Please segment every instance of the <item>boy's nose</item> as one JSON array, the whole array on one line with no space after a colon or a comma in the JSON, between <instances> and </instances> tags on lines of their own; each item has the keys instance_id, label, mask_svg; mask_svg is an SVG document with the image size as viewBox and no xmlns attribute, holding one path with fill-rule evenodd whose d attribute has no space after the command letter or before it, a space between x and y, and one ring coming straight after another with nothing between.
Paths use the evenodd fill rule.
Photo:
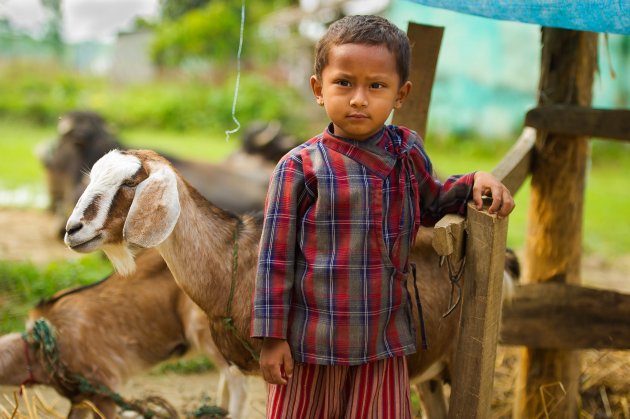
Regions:
<instances>
[{"instance_id":1,"label":"boy's nose","mask_svg":"<svg viewBox=\"0 0 630 419\"><path fill-rule=\"evenodd\" d=\"M366 107L368 102L365 93L360 90L358 90L352 97L350 101L350 105L353 107L357 108Z\"/></svg>"}]
</instances>

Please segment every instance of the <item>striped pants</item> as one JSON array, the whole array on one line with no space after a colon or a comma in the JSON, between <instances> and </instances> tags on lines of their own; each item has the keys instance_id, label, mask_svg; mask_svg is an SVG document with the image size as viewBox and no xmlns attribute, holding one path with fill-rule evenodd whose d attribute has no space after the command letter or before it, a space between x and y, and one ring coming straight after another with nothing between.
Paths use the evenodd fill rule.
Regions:
<instances>
[{"instance_id":1,"label":"striped pants","mask_svg":"<svg viewBox=\"0 0 630 419\"><path fill-rule=\"evenodd\" d=\"M319 365L309 364L295 364L293 374L286 385L268 385L267 419L289 418L302 419L412 419L406 357L389 358L356 366Z\"/></svg>"}]
</instances>

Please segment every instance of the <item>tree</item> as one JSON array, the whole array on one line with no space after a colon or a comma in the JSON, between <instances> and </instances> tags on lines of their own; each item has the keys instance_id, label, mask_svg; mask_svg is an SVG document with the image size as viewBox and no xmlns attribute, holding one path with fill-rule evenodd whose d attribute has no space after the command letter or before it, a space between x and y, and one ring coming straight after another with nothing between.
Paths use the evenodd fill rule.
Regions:
<instances>
[{"instance_id":1,"label":"tree","mask_svg":"<svg viewBox=\"0 0 630 419\"><path fill-rule=\"evenodd\" d=\"M64 44L62 32L63 24L63 18L61 6L61 0L40 0L42 5L48 12L50 16L49 17L44 35L44 40L50 44L55 54L59 59L63 58L64 48Z\"/></svg>"},{"instance_id":2,"label":"tree","mask_svg":"<svg viewBox=\"0 0 630 419\"><path fill-rule=\"evenodd\" d=\"M187 13L193 10L202 8L208 4L211 0L160 0L161 14L163 20L168 21L175 21L180 19Z\"/></svg>"},{"instance_id":3,"label":"tree","mask_svg":"<svg viewBox=\"0 0 630 419\"><path fill-rule=\"evenodd\" d=\"M202 7L190 10L175 20L163 20L161 24L156 27L156 37L152 47L152 58L158 64L164 66L177 66L188 60L203 60L209 62L224 62L235 59L240 36L241 16L241 2L234 0L212 0ZM247 52L249 58L262 56L266 54L264 43L258 33L258 24L262 18L272 10L286 6L288 0L268 0L264 2L246 1L244 38L244 48ZM186 2L200 2L203 0L186 0ZM166 2L175 0L161 0Z\"/></svg>"}]
</instances>

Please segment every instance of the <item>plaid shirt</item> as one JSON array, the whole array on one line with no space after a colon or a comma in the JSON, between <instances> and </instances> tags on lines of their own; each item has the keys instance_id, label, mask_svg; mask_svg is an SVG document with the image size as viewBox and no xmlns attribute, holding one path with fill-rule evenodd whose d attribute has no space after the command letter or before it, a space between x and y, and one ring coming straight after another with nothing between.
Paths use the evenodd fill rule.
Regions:
<instances>
[{"instance_id":1,"label":"plaid shirt","mask_svg":"<svg viewBox=\"0 0 630 419\"><path fill-rule=\"evenodd\" d=\"M433 179L431 163L420 140L414 132L402 127L385 126L380 133L364 142L335 137L330 126L325 132L292 150L278 164L272 176L267 197L252 312L251 337L287 338L296 362L322 364L355 365L393 356L401 356L415 352L415 328L412 321L411 300L406 288L409 251L420 224L430 226L446 213L463 213L472 190L473 174L451 177L443 184Z\"/></svg>"}]
</instances>

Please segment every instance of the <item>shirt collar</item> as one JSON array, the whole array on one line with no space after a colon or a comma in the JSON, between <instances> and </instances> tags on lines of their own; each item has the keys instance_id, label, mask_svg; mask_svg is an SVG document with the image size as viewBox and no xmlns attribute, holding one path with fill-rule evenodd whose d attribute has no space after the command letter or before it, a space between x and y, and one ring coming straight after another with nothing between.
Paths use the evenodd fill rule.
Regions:
<instances>
[{"instance_id":1,"label":"shirt collar","mask_svg":"<svg viewBox=\"0 0 630 419\"><path fill-rule=\"evenodd\" d=\"M414 132L402 127L384 125L380 131L371 137L361 141L346 138L333 134L333 124L331 123L324 132L322 136L322 143L331 149L341 153L361 164L374 173L383 179L387 177L393 168L398 158L402 158L413 145L416 137Z\"/></svg>"}]
</instances>

